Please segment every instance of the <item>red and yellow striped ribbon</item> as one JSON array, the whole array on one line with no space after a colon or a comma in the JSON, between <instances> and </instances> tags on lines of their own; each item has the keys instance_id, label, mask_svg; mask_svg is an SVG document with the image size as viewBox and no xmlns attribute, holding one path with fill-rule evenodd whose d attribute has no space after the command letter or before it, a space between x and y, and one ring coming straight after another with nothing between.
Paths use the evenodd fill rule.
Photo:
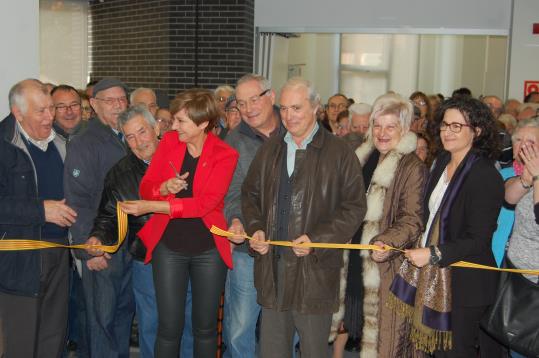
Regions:
<instances>
[{"instance_id":1,"label":"red and yellow striped ribbon","mask_svg":"<svg viewBox=\"0 0 539 358\"><path fill-rule=\"evenodd\" d=\"M357 244L346 244L324 243L304 243L295 245L288 241L268 241L269 245L292 247L294 246L299 247L335 249L367 250L372 250L381 251L390 250L404 252L404 250L399 249L386 245L385 248L381 248L375 245ZM478 264L464 261L460 261L449 265L455 267L490 270L516 273L532 275L539 275L539 270L517 269L510 269L494 267ZM235 234L221 229L213 225L210 231L215 234L226 237L233 237ZM243 234L244 239L252 240L252 237Z\"/></svg>"},{"instance_id":2,"label":"red and yellow striped ribbon","mask_svg":"<svg viewBox=\"0 0 539 358\"><path fill-rule=\"evenodd\" d=\"M118 242L114 245L89 245L85 244L71 245L65 245L46 241L32 240L28 240L6 239L0 240L0 251L29 250L56 248L81 249L98 249L108 253L113 253L117 251L125 239L127 232L128 225L127 214L117 205L118 231Z\"/></svg>"}]
</instances>

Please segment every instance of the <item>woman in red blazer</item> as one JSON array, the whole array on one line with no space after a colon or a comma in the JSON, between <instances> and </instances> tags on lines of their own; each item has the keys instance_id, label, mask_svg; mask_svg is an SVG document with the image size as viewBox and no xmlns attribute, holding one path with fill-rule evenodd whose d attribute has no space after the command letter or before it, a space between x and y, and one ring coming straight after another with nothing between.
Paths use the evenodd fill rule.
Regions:
<instances>
[{"instance_id":1,"label":"woman in red blazer","mask_svg":"<svg viewBox=\"0 0 539 358\"><path fill-rule=\"evenodd\" d=\"M183 330L185 300L189 279L192 287L192 306L194 353L196 357L215 357L217 347L217 315L220 295L224 287L227 267L232 268L231 247L227 239L210 233L209 228L213 225L223 228L227 227L223 212L223 201L233 175L238 157L237 152L210 132L219 119L219 111L213 94L207 90L193 89L182 93L170 104L173 117L173 130L164 135L141 182L140 191L142 201L138 202L137 215L142 211L155 213L138 234L147 248L146 262L152 261L158 313L158 330L155 348L155 357L178 357L180 339Z\"/></svg>"}]
</instances>

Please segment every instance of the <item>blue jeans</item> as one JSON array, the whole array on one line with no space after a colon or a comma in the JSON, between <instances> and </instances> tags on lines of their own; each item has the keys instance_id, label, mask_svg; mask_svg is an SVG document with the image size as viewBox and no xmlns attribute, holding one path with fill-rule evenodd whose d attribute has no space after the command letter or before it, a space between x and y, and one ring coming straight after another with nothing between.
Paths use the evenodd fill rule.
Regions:
<instances>
[{"instance_id":1,"label":"blue jeans","mask_svg":"<svg viewBox=\"0 0 539 358\"><path fill-rule=\"evenodd\" d=\"M140 354L141 358L154 358L154 348L158 324L157 309L151 264L145 265L142 261L133 260L133 288L139 325L139 340ZM191 313L191 288L189 283L186 300L185 309L185 323L182 337L180 357L193 357L193 343Z\"/></svg>"},{"instance_id":2,"label":"blue jeans","mask_svg":"<svg viewBox=\"0 0 539 358\"><path fill-rule=\"evenodd\" d=\"M522 355L521 354L514 351L511 351L510 354L511 358L526 358L526 356Z\"/></svg>"},{"instance_id":3,"label":"blue jeans","mask_svg":"<svg viewBox=\"0 0 539 358\"><path fill-rule=\"evenodd\" d=\"M256 342L255 335L256 325L261 308L257 303L257 294L254 284L253 270L254 264L254 259L244 252L234 251L233 256L234 269L228 272L225 288L225 297L223 327L223 337L227 348L224 354L224 358L251 357L255 357L255 350Z\"/></svg>"},{"instance_id":4,"label":"blue jeans","mask_svg":"<svg viewBox=\"0 0 539 358\"><path fill-rule=\"evenodd\" d=\"M127 245L122 245L108 262L108 268L101 271L90 271L87 267L86 262L83 262L82 282L86 304L86 313L87 319L86 323L88 350L91 358L129 358L129 342L133 317L135 309L131 279L132 275L131 257L127 250Z\"/></svg>"}]
</instances>

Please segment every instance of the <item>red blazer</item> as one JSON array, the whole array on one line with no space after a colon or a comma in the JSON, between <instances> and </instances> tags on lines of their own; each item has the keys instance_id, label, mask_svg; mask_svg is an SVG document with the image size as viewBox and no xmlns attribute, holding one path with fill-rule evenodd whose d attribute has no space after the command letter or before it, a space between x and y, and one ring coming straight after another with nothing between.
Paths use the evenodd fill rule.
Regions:
<instances>
[{"instance_id":1,"label":"red blazer","mask_svg":"<svg viewBox=\"0 0 539 358\"><path fill-rule=\"evenodd\" d=\"M159 188L163 182L175 176L174 172L170 164L172 162L177 171L181 169L186 149L186 143L180 141L176 131L170 131L164 135L141 182L140 189L141 198L147 200L167 200L170 204L171 215L155 213L138 233L147 249L145 264L151 260L153 251L160 240L171 218L201 218L208 230L213 225L223 228L228 227L223 213L224 199L229 187L238 159L238 153L232 148L213 134L209 132L203 147L202 152L198 162L193 183L193 198L177 198L171 194L164 196L160 195ZM224 263L230 268L232 268L231 248L228 240L222 236L213 235L216 246Z\"/></svg>"}]
</instances>

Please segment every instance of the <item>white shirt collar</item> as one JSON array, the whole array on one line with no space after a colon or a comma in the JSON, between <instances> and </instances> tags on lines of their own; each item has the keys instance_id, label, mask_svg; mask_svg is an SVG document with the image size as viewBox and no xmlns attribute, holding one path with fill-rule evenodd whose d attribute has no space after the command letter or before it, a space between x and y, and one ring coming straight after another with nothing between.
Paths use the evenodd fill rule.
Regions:
<instances>
[{"instance_id":1,"label":"white shirt collar","mask_svg":"<svg viewBox=\"0 0 539 358\"><path fill-rule=\"evenodd\" d=\"M56 136L56 132L52 128L50 134L47 139L41 140L36 140L30 137L28 134L20 124L17 120L17 125L19 130L27 141L31 143L37 147L44 152L46 151L50 142L53 141Z\"/></svg>"}]
</instances>

